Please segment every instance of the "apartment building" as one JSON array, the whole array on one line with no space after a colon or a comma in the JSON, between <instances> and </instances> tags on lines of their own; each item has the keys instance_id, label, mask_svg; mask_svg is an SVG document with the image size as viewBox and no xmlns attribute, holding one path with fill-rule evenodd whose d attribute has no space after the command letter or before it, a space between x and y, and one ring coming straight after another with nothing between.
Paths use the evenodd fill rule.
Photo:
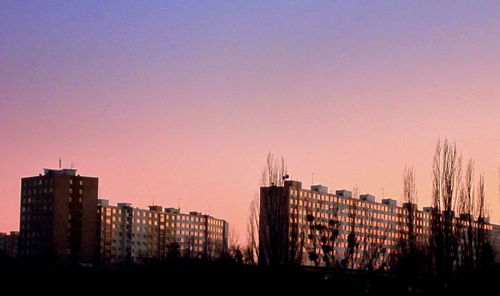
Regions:
<instances>
[{"instance_id":1,"label":"apartment building","mask_svg":"<svg viewBox=\"0 0 500 296\"><path fill-rule=\"evenodd\" d=\"M95 237L97 222L95 214L97 210L98 178L76 175L77 169L44 169L44 173L37 176L22 178L21 183L21 196L20 227L18 253L19 257L65 264L70 263L91 264L95 258L97 245Z\"/></svg>"},{"instance_id":2,"label":"apartment building","mask_svg":"<svg viewBox=\"0 0 500 296\"><path fill-rule=\"evenodd\" d=\"M490 242L494 251L495 261L498 264L500 264L500 225L496 225L492 224L492 234L490 238Z\"/></svg>"},{"instance_id":3,"label":"apartment building","mask_svg":"<svg viewBox=\"0 0 500 296\"><path fill-rule=\"evenodd\" d=\"M170 252L177 252L182 256L188 256L194 258L219 256L227 249L227 241L228 225L226 221L196 212L190 212L189 214L181 213L179 209L171 208L164 209L160 206L151 206L147 209L133 208L130 203L119 203L115 206L109 205L109 200L99 199L98 204L98 229L97 239L99 243L99 261L106 265L121 263L142 263L152 260L166 260Z\"/></svg>"},{"instance_id":4,"label":"apartment building","mask_svg":"<svg viewBox=\"0 0 500 296\"><path fill-rule=\"evenodd\" d=\"M0 255L6 256L12 258L16 258L17 256L18 240L19 236L19 232L15 231L11 231L9 234L5 233L0 233Z\"/></svg>"},{"instance_id":5,"label":"apartment building","mask_svg":"<svg viewBox=\"0 0 500 296\"><path fill-rule=\"evenodd\" d=\"M178 213L176 216L176 232L175 240L179 245L180 251L185 254L202 254L210 258L216 258L227 249L228 223L222 219L218 219L208 215L204 215L198 212L189 212L189 214Z\"/></svg>"},{"instance_id":6,"label":"apartment building","mask_svg":"<svg viewBox=\"0 0 500 296\"><path fill-rule=\"evenodd\" d=\"M260 201L259 262L266 265L285 264L291 261L305 265L318 265L323 266L327 263L312 255L328 253L332 264L343 264L353 268L359 268L368 260L376 269L395 252L398 243L408 232L408 227L413 227L417 242L425 243L429 240L432 208L418 209L416 204L405 203L399 206L396 200L388 198L378 203L373 195L364 194L357 197L347 190L339 190L329 194L327 186L313 185L310 190L302 188L302 183L297 181L285 181L283 186L260 187ZM486 230L492 230L492 225L486 224ZM409 224L409 212L413 221ZM458 218L455 223L460 223Z\"/></svg>"}]
</instances>

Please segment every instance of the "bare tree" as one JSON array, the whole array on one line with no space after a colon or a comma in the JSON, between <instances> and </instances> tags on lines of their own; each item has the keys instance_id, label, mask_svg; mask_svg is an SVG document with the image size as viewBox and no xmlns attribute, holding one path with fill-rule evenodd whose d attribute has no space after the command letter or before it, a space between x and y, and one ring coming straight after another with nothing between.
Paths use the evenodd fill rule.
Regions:
<instances>
[{"instance_id":1,"label":"bare tree","mask_svg":"<svg viewBox=\"0 0 500 296\"><path fill-rule=\"evenodd\" d=\"M442 145L438 142L433 167L433 210L431 218L431 231L429 243L429 257L432 258L430 268L445 282L456 272L475 272L490 268L493 255L489 241L488 222L485 205L484 176L480 175L478 180L477 187L474 186L475 182L474 164L473 159L469 161L466 167L465 173L462 177L461 156L457 153L456 146L449 144L446 139ZM457 211L460 216L454 216Z\"/></svg>"},{"instance_id":2,"label":"bare tree","mask_svg":"<svg viewBox=\"0 0 500 296\"><path fill-rule=\"evenodd\" d=\"M431 235L430 240L433 265L432 269L440 275L446 278L450 276L454 269L457 258L458 246L454 226L457 198L460 187L461 175L461 157L457 152L456 145L449 144L446 138L442 145L439 141L436 147L433 166L433 208L431 227Z\"/></svg>"},{"instance_id":3,"label":"bare tree","mask_svg":"<svg viewBox=\"0 0 500 296\"><path fill-rule=\"evenodd\" d=\"M395 245L394 251L391 255L391 268L399 273L405 283L409 287L416 285L417 274L423 270L421 269L425 266L423 262L424 256L423 239L420 237L422 233L422 218L419 219L417 205L416 174L413 166L405 166L402 176L402 197L403 203L402 208L402 212L397 215L400 220L397 224L398 228L399 238Z\"/></svg>"},{"instance_id":4,"label":"bare tree","mask_svg":"<svg viewBox=\"0 0 500 296\"><path fill-rule=\"evenodd\" d=\"M307 224L302 231L303 235L299 236L302 238L307 238L307 244L303 240L299 241L307 253L308 259L317 266L322 265L327 268L332 268L338 265L337 247L338 240L337 240L340 234L340 222L338 218L338 208L336 207L330 209L330 214L328 218L321 217L321 214L317 206L308 206L306 218Z\"/></svg>"},{"instance_id":5,"label":"bare tree","mask_svg":"<svg viewBox=\"0 0 500 296\"><path fill-rule=\"evenodd\" d=\"M361 220L361 224L364 229L360 241L360 257L358 261L358 265L360 269L371 271L376 270L382 270L388 268L389 262L389 255L386 246L389 229L388 225L380 226L376 226L376 224L382 225L383 223L378 222L375 218L373 211L368 210L364 210Z\"/></svg>"},{"instance_id":6,"label":"bare tree","mask_svg":"<svg viewBox=\"0 0 500 296\"><path fill-rule=\"evenodd\" d=\"M432 169L432 205L430 227L429 247L428 251L429 267L429 272L437 273L441 273L442 262L444 257L443 252L443 235L441 227L441 175L441 145L439 140L435 150Z\"/></svg>"},{"instance_id":7,"label":"bare tree","mask_svg":"<svg viewBox=\"0 0 500 296\"><path fill-rule=\"evenodd\" d=\"M319 266L321 262L320 254L320 250L317 225L315 216L312 210L312 206L307 208L306 220L308 225L305 229L304 235L307 237L307 242L305 245L306 250L309 261L314 263L315 266Z\"/></svg>"},{"instance_id":8,"label":"bare tree","mask_svg":"<svg viewBox=\"0 0 500 296\"><path fill-rule=\"evenodd\" d=\"M407 227L406 236L407 245L406 247L409 254L415 254L417 246L416 227L417 195L415 179L415 172L413 167L405 167L403 174L403 200L405 205L406 215L406 229Z\"/></svg>"},{"instance_id":9,"label":"bare tree","mask_svg":"<svg viewBox=\"0 0 500 296\"><path fill-rule=\"evenodd\" d=\"M477 222L475 240L475 264L476 270L483 272L489 270L493 265L494 258L493 251L491 245L489 241L489 234L487 228L488 221L489 217L487 217L485 206L484 176L480 175L477 187L476 208Z\"/></svg>"},{"instance_id":10,"label":"bare tree","mask_svg":"<svg viewBox=\"0 0 500 296\"><path fill-rule=\"evenodd\" d=\"M416 183L415 179L416 177L414 168L406 166L403 172L403 208L404 212L400 216L402 223L400 223L400 239L398 243L397 253L398 259L398 268L405 272L409 272L416 269L420 262L418 255L419 255L421 246L419 245L417 223L417 196Z\"/></svg>"},{"instance_id":11,"label":"bare tree","mask_svg":"<svg viewBox=\"0 0 500 296\"><path fill-rule=\"evenodd\" d=\"M474 258L475 254L474 249L474 220L473 216L475 211L474 173L474 163L471 158L468 163L460 192L458 207L458 210L460 214L460 218L456 224L456 230L459 246L460 262L459 264L462 271L472 271L474 267Z\"/></svg>"},{"instance_id":12,"label":"bare tree","mask_svg":"<svg viewBox=\"0 0 500 296\"><path fill-rule=\"evenodd\" d=\"M242 251L240 246L238 242L239 240L239 236L237 232L236 232L234 228L229 229L228 242L229 246L227 256L230 261L234 263L242 264L244 259L243 251Z\"/></svg>"},{"instance_id":13,"label":"bare tree","mask_svg":"<svg viewBox=\"0 0 500 296\"><path fill-rule=\"evenodd\" d=\"M287 166L283 157L282 156L278 162L270 151L267 156L266 163L261 179L261 186L265 187L276 186L284 186L284 181L288 176L287 170Z\"/></svg>"},{"instance_id":14,"label":"bare tree","mask_svg":"<svg viewBox=\"0 0 500 296\"><path fill-rule=\"evenodd\" d=\"M358 217L358 212L357 201L353 201L352 206L347 207L347 219L348 221L344 228L347 233L347 245L344 252L343 258L340 263L341 268L351 268L351 269L355 267L355 261L360 244L358 240L358 231L357 227Z\"/></svg>"},{"instance_id":15,"label":"bare tree","mask_svg":"<svg viewBox=\"0 0 500 296\"><path fill-rule=\"evenodd\" d=\"M250 264L255 265L259 256L258 240L259 230L259 212L260 204L259 197L257 194L254 199L251 201L249 209L249 215L247 223L247 243L246 247L244 251L244 260L246 264Z\"/></svg>"},{"instance_id":16,"label":"bare tree","mask_svg":"<svg viewBox=\"0 0 500 296\"><path fill-rule=\"evenodd\" d=\"M327 268L338 266L338 258L337 254L338 244L338 240L340 233L340 222L338 216L338 207L331 208L332 217L327 221L323 221L321 227L319 228L320 232L320 241L323 260Z\"/></svg>"}]
</instances>

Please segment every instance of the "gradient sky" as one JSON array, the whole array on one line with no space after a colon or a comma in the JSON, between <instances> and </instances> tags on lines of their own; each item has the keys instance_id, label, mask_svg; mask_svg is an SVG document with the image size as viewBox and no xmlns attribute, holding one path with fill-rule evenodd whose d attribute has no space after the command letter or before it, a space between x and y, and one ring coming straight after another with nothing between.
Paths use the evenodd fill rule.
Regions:
<instances>
[{"instance_id":1,"label":"gradient sky","mask_svg":"<svg viewBox=\"0 0 500 296\"><path fill-rule=\"evenodd\" d=\"M292 177L310 186L313 171L314 181L328 186L332 190L359 186L360 192L401 199L401 172L407 163L416 166L419 206L430 203L432 156L437 139L447 137L455 142L465 158L475 158L477 170L486 175L486 191L493 222L500 223L499 169L500 158L500 1L470 1L43 1L1 1L0 9L0 231L17 230L19 221L20 177L40 174L45 167L57 167L59 156L66 167L74 165L80 174L100 177L100 197L109 199L113 203L126 201L142 208L155 203L165 206L177 206L179 198L182 211L199 210L226 219L244 242L249 203L257 192L267 152L285 156Z\"/></svg>"}]
</instances>

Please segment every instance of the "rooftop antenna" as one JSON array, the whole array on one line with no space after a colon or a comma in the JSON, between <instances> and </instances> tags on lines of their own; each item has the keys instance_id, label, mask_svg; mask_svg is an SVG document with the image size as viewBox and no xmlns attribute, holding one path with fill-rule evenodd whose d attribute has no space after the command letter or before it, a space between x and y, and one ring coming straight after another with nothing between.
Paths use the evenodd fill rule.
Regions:
<instances>
[{"instance_id":1,"label":"rooftop antenna","mask_svg":"<svg viewBox=\"0 0 500 296\"><path fill-rule=\"evenodd\" d=\"M71 161L71 169L73 169L74 165L73 161Z\"/></svg>"},{"instance_id":2,"label":"rooftop antenna","mask_svg":"<svg viewBox=\"0 0 500 296\"><path fill-rule=\"evenodd\" d=\"M178 203L178 209L180 210L181 199L179 198L177 199Z\"/></svg>"},{"instance_id":3,"label":"rooftop antenna","mask_svg":"<svg viewBox=\"0 0 500 296\"><path fill-rule=\"evenodd\" d=\"M312 173L312 180L311 178L312 182L311 180L311 185L314 185L314 173Z\"/></svg>"},{"instance_id":4,"label":"rooftop antenna","mask_svg":"<svg viewBox=\"0 0 500 296\"><path fill-rule=\"evenodd\" d=\"M61 169L62 164L62 160L60 156L59 161L59 169Z\"/></svg>"},{"instance_id":5,"label":"rooftop antenna","mask_svg":"<svg viewBox=\"0 0 500 296\"><path fill-rule=\"evenodd\" d=\"M382 187L382 198L385 198L385 194L384 187Z\"/></svg>"}]
</instances>

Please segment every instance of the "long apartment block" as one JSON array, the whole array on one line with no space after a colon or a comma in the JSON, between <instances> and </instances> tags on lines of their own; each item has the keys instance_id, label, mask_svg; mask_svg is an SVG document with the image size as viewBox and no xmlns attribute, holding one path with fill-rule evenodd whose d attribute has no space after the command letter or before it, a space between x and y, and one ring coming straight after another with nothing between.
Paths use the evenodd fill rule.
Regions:
<instances>
[{"instance_id":1,"label":"long apartment block","mask_svg":"<svg viewBox=\"0 0 500 296\"><path fill-rule=\"evenodd\" d=\"M109 200L102 199L98 200L98 221L99 225L98 238L100 245L100 251L99 258L102 263L108 265L122 263L142 263L152 260L167 260L168 256L175 253L179 256L194 258L215 258L220 256L227 248L228 225L226 221L196 212L182 213L176 208L163 208L157 205L144 209L135 208L129 203L119 203L115 206L109 204Z\"/></svg>"},{"instance_id":2,"label":"long apartment block","mask_svg":"<svg viewBox=\"0 0 500 296\"><path fill-rule=\"evenodd\" d=\"M302 188L302 182L288 180L284 182L283 186L260 187L260 225L259 238L260 244L259 261L264 264L282 264L290 260L290 256L300 255L299 262L304 265L316 265L307 254L311 252L322 254L321 236L331 237L332 233L336 236L334 241L328 244L332 248L331 257L341 260L346 257L349 241L349 234L354 233L356 237L356 246L353 250L351 268L359 268L364 255L374 250L383 256L388 256L395 251L396 246L400 240L408 231L408 212L413 213L413 227L418 242L427 243L430 233L431 214L434 208L426 207L419 211L416 204L405 203L399 206L396 200L388 198L379 203L375 201L375 196L368 194L353 196L351 191L345 190L337 190L333 193L328 193L328 187L320 185L314 185L309 189ZM498 239L499 228L485 220L485 230L493 230L497 234L493 238L493 247L500 250L500 243ZM386 258L374 258L375 266ZM460 217L455 217L455 223L460 223ZM473 225L477 227L477 220Z\"/></svg>"}]
</instances>

